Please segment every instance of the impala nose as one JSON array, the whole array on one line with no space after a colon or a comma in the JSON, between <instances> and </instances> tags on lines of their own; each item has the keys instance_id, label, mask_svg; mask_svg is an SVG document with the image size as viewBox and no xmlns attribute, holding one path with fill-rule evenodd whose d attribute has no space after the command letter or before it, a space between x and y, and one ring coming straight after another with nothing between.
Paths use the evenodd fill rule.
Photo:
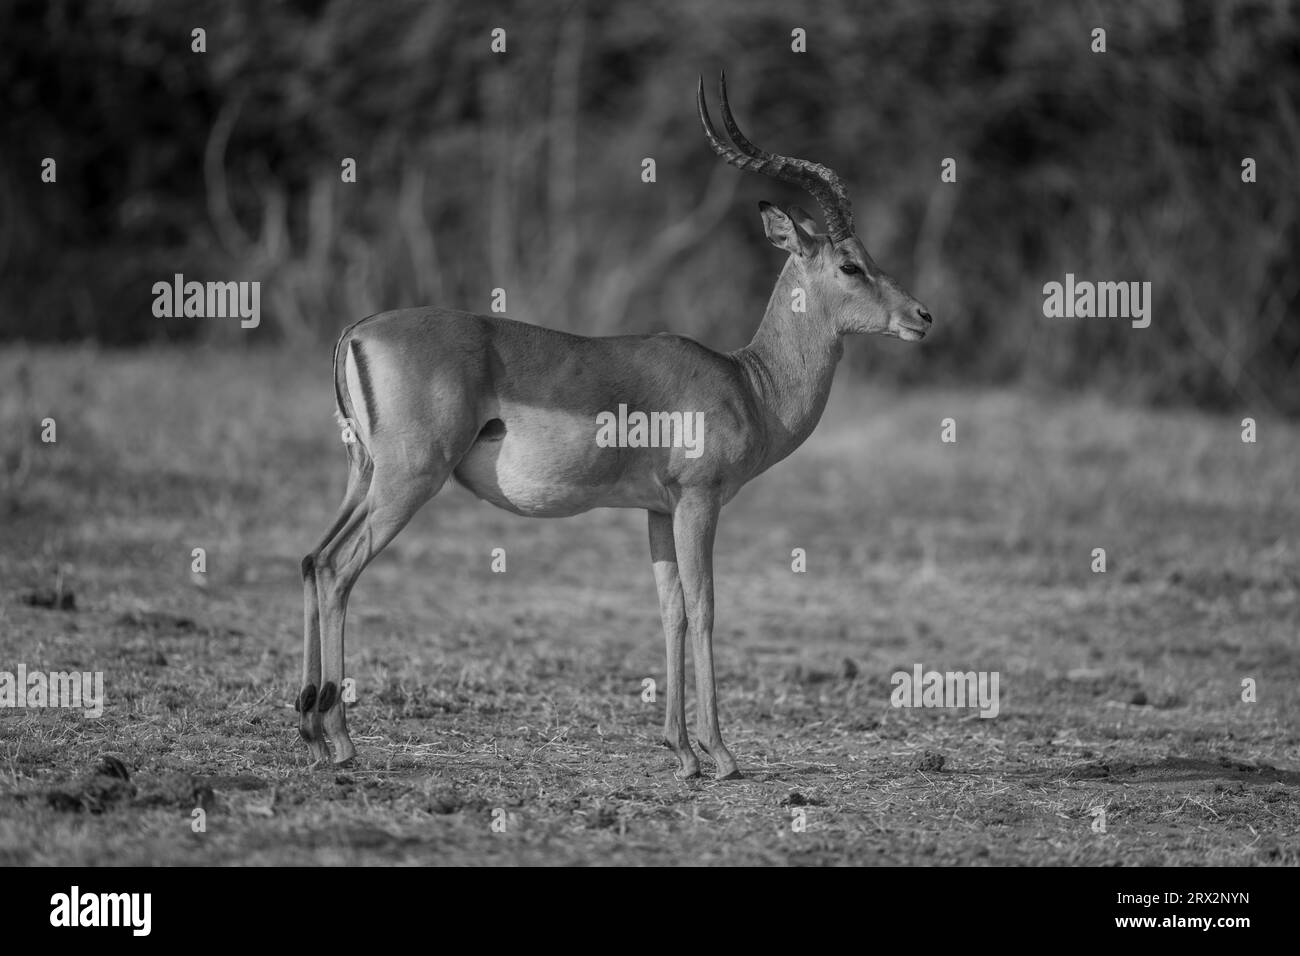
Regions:
<instances>
[{"instance_id":1,"label":"impala nose","mask_svg":"<svg viewBox=\"0 0 1300 956\"><path fill-rule=\"evenodd\" d=\"M932 324L932 316L925 308L918 306L917 311L917 316L924 322L927 327Z\"/></svg>"}]
</instances>

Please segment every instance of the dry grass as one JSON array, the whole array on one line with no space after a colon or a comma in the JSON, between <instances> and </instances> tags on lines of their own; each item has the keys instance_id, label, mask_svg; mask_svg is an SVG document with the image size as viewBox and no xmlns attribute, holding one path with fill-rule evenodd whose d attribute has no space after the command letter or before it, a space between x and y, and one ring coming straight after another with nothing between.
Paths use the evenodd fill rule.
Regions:
<instances>
[{"instance_id":1,"label":"dry grass","mask_svg":"<svg viewBox=\"0 0 1300 956\"><path fill-rule=\"evenodd\" d=\"M1299 428L1263 419L1258 445L1241 444L1237 419L1122 409L1090 396L1067 402L1011 393L892 393L843 387L811 443L740 496L726 511L718 545L718 664L724 732L748 775L743 781L677 783L658 740L663 704L640 701L642 678L663 678L662 642L640 513L599 512L560 522L518 519L449 489L422 513L364 577L352 600L349 665L361 695L349 718L361 755L355 768L311 774L295 728L301 621L298 560L331 517L344 477L324 350L309 361L288 354L39 352L0 357L0 380L13 383L25 363L33 384L1 395L0 668L103 670L109 705L99 721L64 712L0 711L0 864L691 863L1296 864L1300 833L1300 664L1293 650L1300 614ZM982 721L970 711L890 709L889 674L917 663L941 670L999 670L1002 714ZM75 612L30 607L22 596L53 585L58 568L77 599ZM132 774L124 784L93 773L104 754L118 755ZM36 442L35 421L57 418L57 445ZM957 418L958 444L939 444L939 420ZM1089 573L1091 548L1107 548L1109 573ZM508 574L489 573L491 548L507 549ZM808 549L808 574L790 573L791 548ZM192 548L207 548L208 574L190 574ZM1241 678L1258 680L1259 703L1240 701ZM191 832L191 809L208 807L207 832ZM1106 807L1107 833L1092 832L1092 808ZM493 809L506 812L506 833L491 831ZM806 812L807 832L791 832L794 809Z\"/></svg>"}]
</instances>

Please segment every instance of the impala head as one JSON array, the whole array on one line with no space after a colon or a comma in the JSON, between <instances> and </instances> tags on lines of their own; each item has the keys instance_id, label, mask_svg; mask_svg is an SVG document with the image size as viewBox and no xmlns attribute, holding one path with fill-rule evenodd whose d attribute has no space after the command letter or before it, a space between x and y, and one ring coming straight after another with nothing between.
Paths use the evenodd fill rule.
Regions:
<instances>
[{"instance_id":1,"label":"impala head","mask_svg":"<svg viewBox=\"0 0 1300 956\"><path fill-rule=\"evenodd\" d=\"M933 323L925 307L900 287L896 281L877 266L854 231L851 204L842 181L832 169L808 161L765 152L749 141L739 129L728 105L724 72L720 77L720 97L723 122L732 143L722 140L713 126L705 103L702 77L697 95L699 113L706 137L716 153L732 165L800 186L819 203L828 230L820 234L812 217L798 207L781 208L766 202L759 204L766 234L772 243L792 256L792 265L810 301L822 302L838 333L875 333L895 336L907 341L920 341Z\"/></svg>"}]
</instances>

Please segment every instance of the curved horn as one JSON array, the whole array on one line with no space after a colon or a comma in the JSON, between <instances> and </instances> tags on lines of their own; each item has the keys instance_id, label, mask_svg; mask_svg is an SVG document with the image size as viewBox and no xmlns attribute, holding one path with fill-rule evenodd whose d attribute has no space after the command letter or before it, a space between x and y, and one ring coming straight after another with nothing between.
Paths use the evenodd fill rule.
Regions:
<instances>
[{"instance_id":1,"label":"curved horn","mask_svg":"<svg viewBox=\"0 0 1300 956\"><path fill-rule=\"evenodd\" d=\"M755 146L743 133L739 128L730 109L726 89L725 69L719 71L719 96L724 126L731 140L744 152L749 155L765 159L770 159L771 155Z\"/></svg>"},{"instance_id":2,"label":"curved horn","mask_svg":"<svg viewBox=\"0 0 1300 956\"><path fill-rule=\"evenodd\" d=\"M837 174L826 166L801 159L766 152L754 145L740 130L730 110L723 71L720 75L719 88L723 122L732 143L728 143L721 139L712 124L705 101L702 76L697 91L697 106L706 137L714 151L727 162L739 168L757 172L801 187L815 199L821 208L832 243L838 243L854 233L851 204L845 186Z\"/></svg>"}]
</instances>

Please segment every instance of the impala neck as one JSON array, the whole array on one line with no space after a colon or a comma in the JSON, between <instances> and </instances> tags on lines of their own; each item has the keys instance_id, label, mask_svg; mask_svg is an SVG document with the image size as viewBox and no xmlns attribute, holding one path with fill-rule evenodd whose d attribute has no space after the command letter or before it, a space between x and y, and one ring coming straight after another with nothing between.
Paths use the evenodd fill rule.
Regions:
<instances>
[{"instance_id":1,"label":"impala neck","mask_svg":"<svg viewBox=\"0 0 1300 956\"><path fill-rule=\"evenodd\" d=\"M750 345L734 354L745 370L764 420L767 448L763 468L769 467L792 453L815 430L828 398L836 366L843 353L842 337L836 332L822 304L807 289L806 312L794 312L792 294L798 283L796 261L791 256L779 277L761 323Z\"/></svg>"}]
</instances>

